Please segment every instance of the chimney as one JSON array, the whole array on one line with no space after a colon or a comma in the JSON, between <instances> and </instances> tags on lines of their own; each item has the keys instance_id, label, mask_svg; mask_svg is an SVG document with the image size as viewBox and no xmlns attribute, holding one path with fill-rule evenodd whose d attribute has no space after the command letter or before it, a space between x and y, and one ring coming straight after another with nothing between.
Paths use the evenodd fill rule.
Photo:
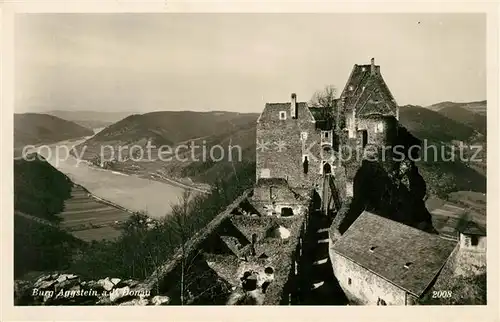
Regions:
<instances>
[{"instance_id":1,"label":"chimney","mask_svg":"<svg viewBox=\"0 0 500 322\"><path fill-rule=\"evenodd\" d=\"M371 58L371 75L375 75L376 72L375 67L375 59L373 58Z\"/></svg>"},{"instance_id":2,"label":"chimney","mask_svg":"<svg viewBox=\"0 0 500 322\"><path fill-rule=\"evenodd\" d=\"M291 105L290 109L291 117L295 119L296 117L297 119L297 108L296 95L297 94L293 93L291 95Z\"/></svg>"}]
</instances>

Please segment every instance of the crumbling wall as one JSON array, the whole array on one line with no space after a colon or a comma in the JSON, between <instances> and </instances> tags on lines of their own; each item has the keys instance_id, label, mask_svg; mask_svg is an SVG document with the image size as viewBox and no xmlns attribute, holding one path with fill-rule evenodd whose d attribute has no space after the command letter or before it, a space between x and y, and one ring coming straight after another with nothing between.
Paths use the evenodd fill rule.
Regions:
<instances>
[{"instance_id":1,"label":"crumbling wall","mask_svg":"<svg viewBox=\"0 0 500 322\"><path fill-rule=\"evenodd\" d=\"M254 192L252 198L252 202L257 205L259 209L263 209L263 215L278 216L282 216L282 208L290 208L294 215L303 213L306 209L306 204L301 200L305 197L293 191L285 184L287 183L277 184L259 184L254 188Z\"/></svg>"},{"instance_id":2,"label":"crumbling wall","mask_svg":"<svg viewBox=\"0 0 500 322\"><path fill-rule=\"evenodd\" d=\"M252 199L256 201L268 203L274 202L279 203L287 203L296 202L296 198L294 194L287 185L283 184L279 184L275 185L271 184L264 185L258 186L254 188L254 193Z\"/></svg>"},{"instance_id":3,"label":"crumbling wall","mask_svg":"<svg viewBox=\"0 0 500 322\"><path fill-rule=\"evenodd\" d=\"M119 278L106 278L98 280L86 280L77 275L73 274L51 273L53 274L45 274L32 281L15 281L14 305L165 305L170 303L170 299L168 296L152 295L151 289L137 288L139 281L131 280L123 280Z\"/></svg>"}]
</instances>

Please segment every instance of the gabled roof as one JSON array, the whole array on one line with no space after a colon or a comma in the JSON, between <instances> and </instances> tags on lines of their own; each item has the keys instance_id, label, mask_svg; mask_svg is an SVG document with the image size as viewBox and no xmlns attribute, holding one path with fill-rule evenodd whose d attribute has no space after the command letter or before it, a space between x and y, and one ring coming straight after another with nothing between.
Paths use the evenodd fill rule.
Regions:
<instances>
[{"instance_id":1,"label":"gabled roof","mask_svg":"<svg viewBox=\"0 0 500 322\"><path fill-rule=\"evenodd\" d=\"M380 216L364 211L339 240L333 246L334 251L397 286L417 296L421 296L447 261L457 242L444 239L435 234L431 234Z\"/></svg>"},{"instance_id":2,"label":"gabled roof","mask_svg":"<svg viewBox=\"0 0 500 322\"><path fill-rule=\"evenodd\" d=\"M322 107L309 107L309 109L313 117L316 121L321 120L323 120L325 117L324 108Z\"/></svg>"},{"instance_id":3,"label":"gabled roof","mask_svg":"<svg viewBox=\"0 0 500 322\"><path fill-rule=\"evenodd\" d=\"M391 114L395 115L397 107L396 102L380 73L380 65L374 65L375 73L371 71L371 65L354 65L352 72L340 97L344 100L344 109L349 110L356 109L356 114L362 114L376 112L384 114Z\"/></svg>"},{"instance_id":4,"label":"gabled roof","mask_svg":"<svg viewBox=\"0 0 500 322\"><path fill-rule=\"evenodd\" d=\"M463 227L458 227L458 229L461 233L466 234L473 235L486 236L486 229L478 224L472 221L468 221Z\"/></svg>"},{"instance_id":5,"label":"gabled roof","mask_svg":"<svg viewBox=\"0 0 500 322\"><path fill-rule=\"evenodd\" d=\"M287 111L287 120L290 119L290 115L289 115L291 104L289 101L284 103L266 103L265 107L258 119L257 118L257 123L260 123L264 119L269 119L269 116L272 115L277 118L279 111ZM297 102L297 119L301 119L306 118L313 120L315 119L310 112L307 102Z\"/></svg>"}]
</instances>

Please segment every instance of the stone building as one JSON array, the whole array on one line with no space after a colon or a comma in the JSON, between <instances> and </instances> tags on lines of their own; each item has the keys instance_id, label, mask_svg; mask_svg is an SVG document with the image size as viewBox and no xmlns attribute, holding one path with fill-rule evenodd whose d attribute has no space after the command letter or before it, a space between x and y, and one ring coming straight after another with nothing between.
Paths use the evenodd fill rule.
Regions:
<instances>
[{"instance_id":1,"label":"stone building","mask_svg":"<svg viewBox=\"0 0 500 322\"><path fill-rule=\"evenodd\" d=\"M428 291L443 267L457 246L456 242L444 239L440 237L365 211L349 228L336 243L330 245L330 255L335 275L346 295L353 303L369 305L412 305Z\"/></svg>"},{"instance_id":2,"label":"stone building","mask_svg":"<svg viewBox=\"0 0 500 322\"><path fill-rule=\"evenodd\" d=\"M256 180L258 191L261 180L281 180L281 185L296 189L304 189L308 191L316 188L320 195L334 187L335 195L338 184L331 185L327 183L333 178L343 178L337 166L334 145L336 141L332 123L328 120L327 115L317 108L311 107L305 102L297 102L297 97L294 92L289 103L267 103L257 122ZM329 207L334 207L336 201L332 201Z\"/></svg>"},{"instance_id":3,"label":"stone building","mask_svg":"<svg viewBox=\"0 0 500 322\"><path fill-rule=\"evenodd\" d=\"M356 172L364 158L375 157L382 158L381 153L385 146L393 145L397 135L399 115L399 108L382 76L379 65L375 65L375 61L372 57L371 64L359 65L355 64L339 99L340 113L342 119L340 123L344 125L341 140L345 146L358 156L344 163L347 179L346 183L348 196L352 196L353 179ZM383 164L394 167L389 161ZM390 156L384 160L393 160Z\"/></svg>"},{"instance_id":4,"label":"stone building","mask_svg":"<svg viewBox=\"0 0 500 322\"><path fill-rule=\"evenodd\" d=\"M280 178L285 180L290 187L313 187L320 177L320 161L316 159L319 155L319 146L314 144L320 140L320 135L315 128L315 119L306 102L296 102L296 95L292 94L290 103L267 103L257 122L257 153L256 157L257 181L261 178ZM313 143L311 148L308 152L306 147L307 143Z\"/></svg>"},{"instance_id":5,"label":"stone building","mask_svg":"<svg viewBox=\"0 0 500 322\"><path fill-rule=\"evenodd\" d=\"M459 228L460 236L459 234L460 244L460 249L473 252L486 252L486 232L485 228L480 226L477 222L470 221L463 227Z\"/></svg>"},{"instance_id":6,"label":"stone building","mask_svg":"<svg viewBox=\"0 0 500 322\"><path fill-rule=\"evenodd\" d=\"M456 275L477 275L485 272L486 268L486 247L487 243L485 226L477 222L471 221L467 221L465 224L458 228L459 236L459 249L457 253L457 257L455 262L454 273Z\"/></svg>"},{"instance_id":7,"label":"stone building","mask_svg":"<svg viewBox=\"0 0 500 322\"><path fill-rule=\"evenodd\" d=\"M375 113L385 115L392 115L399 121L399 108L383 78L380 71L380 66L376 64L373 57L370 65L359 65L355 64L353 68L346 84L340 96L344 112L346 116L346 126L349 131L349 138L355 138L357 135L358 120L363 117Z\"/></svg>"},{"instance_id":8,"label":"stone building","mask_svg":"<svg viewBox=\"0 0 500 322\"><path fill-rule=\"evenodd\" d=\"M295 92L291 96L291 101L287 103L267 103L257 122L257 153L256 157L257 181L261 178L280 178L285 180L290 187L316 188L321 195L325 195L325 190L329 184L325 184L325 174L331 174L332 186L340 199L353 195L353 178L363 159L368 158L370 153L389 160L383 164L393 169L392 154L382 156L386 146L395 144L398 132L399 107L382 77L379 66L372 59L369 65L354 65L352 71L339 99L334 100L334 106L327 108L309 107L306 102L298 102ZM344 153L349 153L348 161Z\"/></svg>"}]
</instances>

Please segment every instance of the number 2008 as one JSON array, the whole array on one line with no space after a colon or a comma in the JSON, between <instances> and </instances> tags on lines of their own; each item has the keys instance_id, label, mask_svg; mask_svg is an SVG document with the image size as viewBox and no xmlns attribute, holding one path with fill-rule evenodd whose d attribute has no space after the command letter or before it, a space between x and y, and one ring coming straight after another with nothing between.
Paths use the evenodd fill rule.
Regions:
<instances>
[{"instance_id":1,"label":"number 2008","mask_svg":"<svg viewBox=\"0 0 500 322\"><path fill-rule=\"evenodd\" d=\"M452 291L446 290L448 291L444 291L438 290L440 291L433 291L432 294L432 298L450 298L452 295Z\"/></svg>"}]
</instances>

